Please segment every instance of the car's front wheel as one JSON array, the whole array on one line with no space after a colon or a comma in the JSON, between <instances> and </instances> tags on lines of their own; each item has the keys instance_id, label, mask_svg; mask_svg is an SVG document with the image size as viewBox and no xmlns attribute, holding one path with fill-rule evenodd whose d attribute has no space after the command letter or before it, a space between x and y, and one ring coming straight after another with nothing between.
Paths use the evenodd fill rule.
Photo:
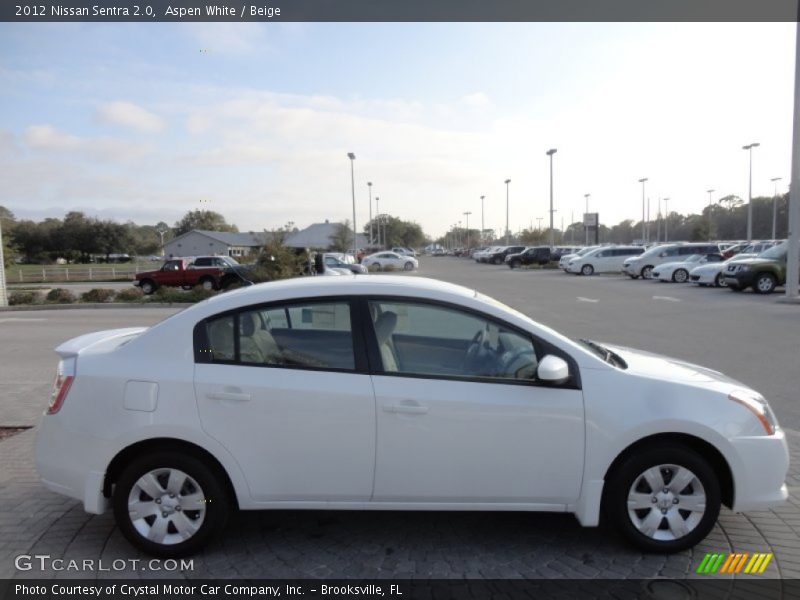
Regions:
<instances>
[{"instance_id":1,"label":"car's front wheel","mask_svg":"<svg viewBox=\"0 0 800 600\"><path fill-rule=\"evenodd\" d=\"M652 278L652 274L653 266L649 265L645 266L641 270L640 274L643 279L650 279Z\"/></svg>"},{"instance_id":2,"label":"car's front wheel","mask_svg":"<svg viewBox=\"0 0 800 600\"><path fill-rule=\"evenodd\" d=\"M594 269L592 265L586 264L588 265L584 265L581 269L581 274L585 276L590 276L594 273Z\"/></svg>"},{"instance_id":3,"label":"car's front wheel","mask_svg":"<svg viewBox=\"0 0 800 600\"><path fill-rule=\"evenodd\" d=\"M672 276L672 281L679 283L685 283L688 279L688 272L684 269L677 269Z\"/></svg>"},{"instance_id":4,"label":"car's front wheel","mask_svg":"<svg viewBox=\"0 0 800 600\"><path fill-rule=\"evenodd\" d=\"M771 273L760 273L757 277L753 286L754 291L760 294L769 294L773 292L777 284L776 278Z\"/></svg>"},{"instance_id":5,"label":"car's front wheel","mask_svg":"<svg viewBox=\"0 0 800 600\"><path fill-rule=\"evenodd\" d=\"M661 444L631 454L620 463L609 478L604 499L605 510L624 537L640 549L651 552L672 553L690 548L700 541L711 531L718 517L721 501L719 481L713 469L703 457L693 450L678 444Z\"/></svg>"},{"instance_id":6,"label":"car's front wheel","mask_svg":"<svg viewBox=\"0 0 800 600\"><path fill-rule=\"evenodd\" d=\"M144 294L147 295L151 294L155 292L157 285L151 280L147 279L140 282L140 288Z\"/></svg>"},{"instance_id":7,"label":"car's front wheel","mask_svg":"<svg viewBox=\"0 0 800 600\"><path fill-rule=\"evenodd\" d=\"M195 553L214 535L223 530L230 511L230 500L217 472L200 459L193 456L166 452L158 452L140 457L129 464L118 477L113 496L113 505L116 521L123 535L137 548L153 556L166 557L179 557Z\"/></svg>"},{"instance_id":8,"label":"car's front wheel","mask_svg":"<svg viewBox=\"0 0 800 600\"><path fill-rule=\"evenodd\" d=\"M720 273L716 275L714 282L715 287L727 287L727 283L724 278L722 274L723 273Z\"/></svg>"},{"instance_id":9,"label":"car's front wheel","mask_svg":"<svg viewBox=\"0 0 800 600\"><path fill-rule=\"evenodd\" d=\"M410 271L414 269L414 267L413 263L409 261L404 264L404 270L406 271Z\"/></svg>"}]
</instances>

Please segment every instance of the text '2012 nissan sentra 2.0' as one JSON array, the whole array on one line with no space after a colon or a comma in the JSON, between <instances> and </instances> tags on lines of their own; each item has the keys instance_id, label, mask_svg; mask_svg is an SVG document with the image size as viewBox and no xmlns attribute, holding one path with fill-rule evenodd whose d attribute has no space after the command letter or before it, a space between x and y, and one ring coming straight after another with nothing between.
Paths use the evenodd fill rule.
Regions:
<instances>
[{"instance_id":1,"label":"text '2012 nissan sentra 2.0'","mask_svg":"<svg viewBox=\"0 0 800 600\"><path fill-rule=\"evenodd\" d=\"M161 557L194 553L213 535L221 532L231 509L501 510L571 512L585 526L597 526L603 513L635 545L648 551L673 552L695 545L712 529L723 503L736 511L761 510L786 500L787 443L767 402L760 394L718 372L653 354L584 340L576 342L485 296L465 288L426 278L346 277L290 280L250 286L200 303L150 328L106 331L75 338L56 348L60 358L52 400L37 435L36 464L47 489L81 500L86 511L99 514L111 507L124 536L141 550Z\"/></svg>"}]
</instances>

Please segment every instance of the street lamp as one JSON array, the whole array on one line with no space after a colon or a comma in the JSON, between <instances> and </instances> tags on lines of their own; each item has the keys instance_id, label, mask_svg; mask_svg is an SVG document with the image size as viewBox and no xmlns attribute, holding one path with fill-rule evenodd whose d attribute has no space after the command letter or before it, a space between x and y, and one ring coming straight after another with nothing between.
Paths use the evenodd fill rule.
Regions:
<instances>
[{"instance_id":1,"label":"street lamp","mask_svg":"<svg viewBox=\"0 0 800 600\"><path fill-rule=\"evenodd\" d=\"M749 173L748 196L747 232L747 241L748 243L752 241L752 149L761 145L758 143L752 143L741 148L749 152Z\"/></svg>"},{"instance_id":2,"label":"street lamp","mask_svg":"<svg viewBox=\"0 0 800 600\"><path fill-rule=\"evenodd\" d=\"M377 245L381 248L381 239L380 222L379 218L380 214L379 207L379 197L376 196L375 200L376 204L376 212L377 228L376 226L377 232Z\"/></svg>"},{"instance_id":3,"label":"street lamp","mask_svg":"<svg viewBox=\"0 0 800 600\"><path fill-rule=\"evenodd\" d=\"M645 184L648 180L648 178L642 178L638 180L642 185L642 237L643 243L647 242L646 236L645 221Z\"/></svg>"},{"instance_id":4,"label":"street lamp","mask_svg":"<svg viewBox=\"0 0 800 600\"><path fill-rule=\"evenodd\" d=\"M355 154L351 152L347 154L347 155L351 163L351 185L352 197L353 219L353 254L354 258L357 257L357 243L356 210L355 200L354 181L354 166Z\"/></svg>"},{"instance_id":5,"label":"street lamp","mask_svg":"<svg viewBox=\"0 0 800 600\"><path fill-rule=\"evenodd\" d=\"M467 211L463 213L465 215L466 219L466 249L468 250L470 246L470 242L469 221L469 217L472 213L471 211Z\"/></svg>"},{"instance_id":6,"label":"street lamp","mask_svg":"<svg viewBox=\"0 0 800 600\"><path fill-rule=\"evenodd\" d=\"M586 216L584 216L585 241L585 245L588 246L589 244L589 228L586 222ZM584 194L585 202L585 215L588 215L589 206L588 202L589 202L590 193Z\"/></svg>"},{"instance_id":7,"label":"street lamp","mask_svg":"<svg viewBox=\"0 0 800 600\"><path fill-rule=\"evenodd\" d=\"M481 226L480 239L480 243L483 244L483 238L485 230L484 225L484 202L485 196L482 195L480 198L481 200Z\"/></svg>"},{"instance_id":8,"label":"street lamp","mask_svg":"<svg viewBox=\"0 0 800 600\"><path fill-rule=\"evenodd\" d=\"M712 238L712 231L711 213L712 199L712 195L715 189L710 189L706 191L709 195L708 212L708 240L710 241Z\"/></svg>"},{"instance_id":9,"label":"street lamp","mask_svg":"<svg viewBox=\"0 0 800 600\"><path fill-rule=\"evenodd\" d=\"M2 223L3 217L0 215L0 307L4 307L8 306L8 299L6 283L4 260L4 253L2 233Z\"/></svg>"},{"instance_id":10,"label":"street lamp","mask_svg":"<svg viewBox=\"0 0 800 600\"><path fill-rule=\"evenodd\" d=\"M670 199L669 197L663 199L665 205L665 209L664 232L664 241L667 242L668 240L668 220L669 218L668 203Z\"/></svg>"},{"instance_id":11,"label":"street lamp","mask_svg":"<svg viewBox=\"0 0 800 600\"><path fill-rule=\"evenodd\" d=\"M509 187L510 179L506 179L505 182L507 190L507 197L506 224L505 245L508 246L509 244Z\"/></svg>"},{"instance_id":12,"label":"street lamp","mask_svg":"<svg viewBox=\"0 0 800 600\"><path fill-rule=\"evenodd\" d=\"M169 230L165 229L161 229L156 231L156 233L158 233L160 237L160 242L161 256L164 257L165 255L164 241L164 237Z\"/></svg>"},{"instance_id":13,"label":"street lamp","mask_svg":"<svg viewBox=\"0 0 800 600\"><path fill-rule=\"evenodd\" d=\"M777 188L777 181L779 181L783 178L779 177L776 177L769 180L774 183L775 187L773 199L773 208L772 231L772 237L771 239L775 240L777 236L776 237L777 214L777 199L778 195Z\"/></svg>"},{"instance_id":14,"label":"street lamp","mask_svg":"<svg viewBox=\"0 0 800 600\"><path fill-rule=\"evenodd\" d=\"M369 240L369 245L373 245L373 221L371 208L372 204L372 195L371 197L372 182L367 182L368 187L369 191L369 221L370 225Z\"/></svg>"},{"instance_id":15,"label":"street lamp","mask_svg":"<svg viewBox=\"0 0 800 600\"><path fill-rule=\"evenodd\" d=\"M557 151L557 149L553 148L546 152L550 159L550 207L549 214L550 212L550 232L549 236L550 246L551 250L554 246L553 214L553 156Z\"/></svg>"}]
</instances>

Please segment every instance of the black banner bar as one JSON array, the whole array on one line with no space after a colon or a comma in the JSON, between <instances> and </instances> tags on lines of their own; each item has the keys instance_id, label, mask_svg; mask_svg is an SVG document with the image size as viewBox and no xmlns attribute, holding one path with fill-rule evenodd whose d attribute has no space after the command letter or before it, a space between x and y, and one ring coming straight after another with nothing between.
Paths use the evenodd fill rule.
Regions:
<instances>
[{"instance_id":1,"label":"black banner bar","mask_svg":"<svg viewBox=\"0 0 800 600\"><path fill-rule=\"evenodd\" d=\"M0 21L13 22L254 22L282 21L287 22L646 22L792 22L797 20L798 0L171 0L1 0L0 5Z\"/></svg>"}]
</instances>

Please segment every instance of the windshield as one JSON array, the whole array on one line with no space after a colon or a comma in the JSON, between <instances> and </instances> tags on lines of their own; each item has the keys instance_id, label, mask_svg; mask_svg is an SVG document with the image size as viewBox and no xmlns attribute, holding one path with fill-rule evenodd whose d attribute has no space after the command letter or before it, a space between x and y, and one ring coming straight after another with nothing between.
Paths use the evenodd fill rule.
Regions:
<instances>
[{"instance_id":1,"label":"windshield","mask_svg":"<svg viewBox=\"0 0 800 600\"><path fill-rule=\"evenodd\" d=\"M685 262L691 263L698 262L705 256L702 254L693 254L686 258Z\"/></svg>"},{"instance_id":2,"label":"windshield","mask_svg":"<svg viewBox=\"0 0 800 600\"><path fill-rule=\"evenodd\" d=\"M758 255L759 258L772 259L784 259L787 254L787 242L782 242L782 243L767 250Z\"/></svg>"},{"instance_id":3,"label":"windshield","mask_svg":"<svg viewBox=\"0 0 800 600\"><path fill-rule=\"evenodd\" d=\"M577 256L583 256L588 253L596 249L595 247L586 247L577 252Z\"/></svg>"}]
</instances>

